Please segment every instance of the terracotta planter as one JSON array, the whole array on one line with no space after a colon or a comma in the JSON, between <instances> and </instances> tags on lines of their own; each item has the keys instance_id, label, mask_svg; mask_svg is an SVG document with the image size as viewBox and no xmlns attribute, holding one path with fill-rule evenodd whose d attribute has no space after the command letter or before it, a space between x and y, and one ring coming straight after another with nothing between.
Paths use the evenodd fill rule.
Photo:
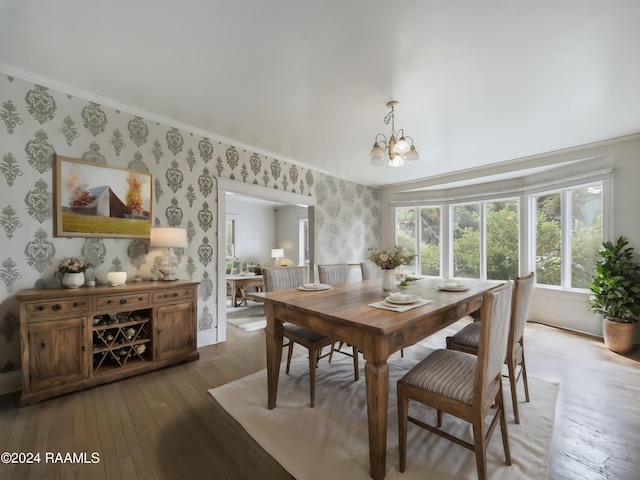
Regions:
<instances>
[{"instance_id":1,"label":"terracotta planter","mask_svg":"<svg viewBox=\"0 0 640 480\"><path fill-rule=\"evenodd\" d=\"M604 342L607 348L616 353L624 354L630 352L633 348L633 343L635 323L624 323L612 321L604 317L602 322Z\"/></svg>"}]
</instances>

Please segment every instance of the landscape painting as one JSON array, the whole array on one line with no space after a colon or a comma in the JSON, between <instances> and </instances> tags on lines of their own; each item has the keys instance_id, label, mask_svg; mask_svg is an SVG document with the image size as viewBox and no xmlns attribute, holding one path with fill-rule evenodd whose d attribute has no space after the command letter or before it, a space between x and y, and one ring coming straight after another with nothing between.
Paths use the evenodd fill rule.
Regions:
<instances>
[{"instance_id":1,"label":"landscape painting","mask_svg":"<svg viewBox=\"0 0 640 480\"><path fill-rule=\"evenodd\" d=\"M132 238L149 238L152 221L152 175L148 172L112 167L70 158L57 156L55 172L55 194L56 204L55 213L56 237L109 237Z\"/></svg>"}]
</instances>

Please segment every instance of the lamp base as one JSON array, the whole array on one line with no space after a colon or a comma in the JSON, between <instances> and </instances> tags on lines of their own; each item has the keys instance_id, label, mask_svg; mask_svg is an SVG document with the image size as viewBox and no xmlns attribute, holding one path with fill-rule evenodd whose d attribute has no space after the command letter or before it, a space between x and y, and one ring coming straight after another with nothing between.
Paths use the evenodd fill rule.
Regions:
<instances>
[{"instance_id":1,"label":"lamp base","mask_svg":"<svg viewBox=\"0 0 640 480\"><path fill-rule=\"evenodd\" d=\"M174 274L166 274L168 275L163 275L162 278L163 281L171 281L178 280L178 277Z\"/></svg>"}]
</instances>

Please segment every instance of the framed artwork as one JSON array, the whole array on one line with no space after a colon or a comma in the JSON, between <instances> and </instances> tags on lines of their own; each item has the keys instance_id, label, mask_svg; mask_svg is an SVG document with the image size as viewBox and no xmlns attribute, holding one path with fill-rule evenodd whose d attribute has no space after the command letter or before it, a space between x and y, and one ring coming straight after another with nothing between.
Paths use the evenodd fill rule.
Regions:
<instances>
[{"instance_id":1,"label":"framed artwork","mask_svg":"<svg viewBox=\"0 0 640 480\"><path fill-rule=\"evenodd\" d=\"M54 191L55 207L54 206L55 237L104 237L127 238L149 238L152 224L152 174L148 172L112 167L56 155Z\"/></svg>"}]
</instances>

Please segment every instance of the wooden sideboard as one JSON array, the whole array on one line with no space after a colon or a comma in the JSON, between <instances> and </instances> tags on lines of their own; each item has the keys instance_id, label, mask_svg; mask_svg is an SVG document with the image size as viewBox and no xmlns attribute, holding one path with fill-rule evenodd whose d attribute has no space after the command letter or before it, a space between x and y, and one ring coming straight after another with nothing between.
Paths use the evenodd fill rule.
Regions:
<instances>
[{"instance_id":1,"label":"wooden sideboard","mask_svg":"<svg viewBox=\"0 0 640 480\"><path fill-rule=\"evenodd\" d=\"M20 305L20 329L23 388L20 404L24 406L58 395L144 373L176 363L198 359L196 332L197 282L180 281L160 282L134 282L118 287L101 286L72 289L37 289L25 290L15 295Z\"/></svg>"}]
</instances>

